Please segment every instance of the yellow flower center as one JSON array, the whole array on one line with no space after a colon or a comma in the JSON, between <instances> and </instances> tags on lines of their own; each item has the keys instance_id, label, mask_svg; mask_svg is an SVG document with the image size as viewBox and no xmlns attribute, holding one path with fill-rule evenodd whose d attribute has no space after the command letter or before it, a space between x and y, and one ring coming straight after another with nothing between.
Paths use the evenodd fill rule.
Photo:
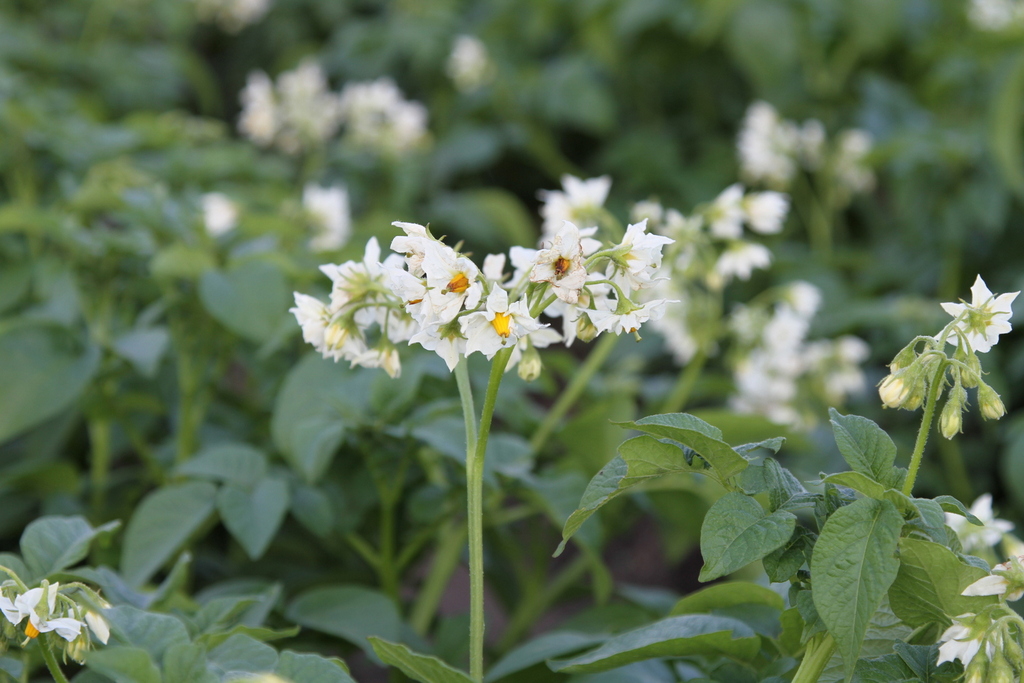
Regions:
<instances>
[{"instance_id":1,"label":"yellow flower center","mask_svg":"<svg viewBox=\"0 0 1024 683\"><path fill-rule=\"evenodd\" d=\"M554 269L557 280L565 276L571 267L571 261L564 257L559 257L554 264Z\"/></svg>"},{"instance_id":2,"label":"yellow flower center","mask_svg":"<svg viewBox=\"0 0 1024 683\"><path fill-rule=\"evenodd\" d=\"M447 291L460 294L466 291L470 287L470 282L464 273L459 273L451 279L446 288Z\"/></svg>"},{"instance_id":3,"label":"yellow flower center","mask_svg":"<svg viewBox=\"0 0 1024 683\"><path fill-rule=\"evenodd\" d=\"M30 622L26 626L26 635L30 638L34 639L40 634L39 630Z\"/></svg>"},{"instance_id":4,"label":"yellow flower center","mask_svg":"<svg viewBox=\"0 0 1024 683\"><path fill-rule=\"evenodd\" d=\"M492 321L492 325L499 336L507 339L511 333L511 328L512 316L505 313L498 312Z\"/></svg>"}]
</instances>

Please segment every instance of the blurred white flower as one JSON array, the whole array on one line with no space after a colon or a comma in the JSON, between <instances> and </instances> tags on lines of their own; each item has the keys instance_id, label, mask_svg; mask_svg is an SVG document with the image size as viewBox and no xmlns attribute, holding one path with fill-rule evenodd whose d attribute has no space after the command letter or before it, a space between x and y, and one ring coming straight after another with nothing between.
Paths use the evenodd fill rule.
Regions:
<instances>
[{"instance_id":1,"label":"blurred white flower","mask_svg":"<svg viewBox=\"0 0 1024 683\"><path fill-rule=\"evenodd\" d=\"M743 196L743 186L737 183L728 187L718 195L706 212L706 217L711 235L718 239L739 239L742 235L742 225L745 215L742 204Z\"/></svg>"},{"instance_id":2,"label":"blurred white flower","mask_svg":"<svg viewBox=\"0 0 1024 683\"><path fill-rule=\"evenodd\" d=\"M452 49L447 62L446 71L458 90L468 92L476 90L494 78L494 66L490 59L485 45L480 39L469 35L459 35L453 42Z\"/></svg>"},{"instance_id":3,"label":"blurred white flower","mask_svg":"<svg viewBox=\"0 0 1024 683\"><path fill-rule=\"evenodd\" d=\"M347 190L344 186L324 187L309 183L303 190L303 207L313 219L316 228L314 237L309 241L309 248L315 252L333 251L341 248L347 243L351 234L351 220Z\"/></svg>"},{"instance_id":4,"label":"blurred white flower","mask_svg":"<svg viewBox=\"0 0 1024 683\"><path fill-rule=\"evenodd\" d=\"M374 81L347 83L340 95L339 108L341 119L345 127L344 140L356 148L368 149L383 155L398 155L423 145L427 139L427 109L418 102L406 100L400 90L390 78L383 77Z\"/></svg>"},{"instance_id":5,"label":"blurred white flower","mask_svg":"<svg viewBox=\"0 0 1024 683\"><path fill-rule=\"evenodd\" d=\"M240 93L242 108L238 126L240 131L256 144L264 147L272 144L280 125L277 109L277 102L272 81L263 71L257 71L249 74L245 88Z\"/></svg>"},{"instance_id":6,"label":"blurred white flower","mask_svg":"<svg viewBox=\"0 0 1024 683\"><path fill-rule=\"evenodd\" d=\"M986 550L996 545L1002 540L1003 536L1013 530L1014 524L1006 520L995 518L993 512L991 494L986 493L978 497L971 506L970 512L982 522L982 526L978 526L971 523L964 517L950 513L945 513L946 523L957 535L965 552L969 553Z\"/></svg>"},{"instance_id":7,"label":"blurred white flower","mask_svg":"<svg viewBox=\"0 0 1024 683\"><path fill-rule=\"evenodd\" d=\"M754 270L768 267L772 259L772 255L769 249L763 245L751 242L741 241L733 241L719 257L715 265L715 271L726 283L734 277L744 280L748 280Z\"/></svg>"},{"instance_id":8,"label":"blurred white flower","mask_svg":"<svg viewBox=\"0 0 1024 683\"><path fill-rule=\"evenodd\" d=\"M673 239L665 236L648 233L646 218L638 223L629 225L618 249L622 252L609 265L608 277L622 280L619 286L627 285L633 289L644 289L653 285L656 281L663 257L662 251L665 246L673 243Z\"/></svg>"},{"instance_id":9,"label":"blurred white flower","mask_svg":"<svg viewBox=\"0 0 1024 683\"><path fill-rule=\"evenodd\" d=\"M646 200L635 203L631 209L630 214L630 222L637 223L646 218L651 229L658 229L661 225L665 217L665 210L660 202L652 200Z\"/></svg>"},{"instance_id":10,"label":"blurred white flower","mask_svg":"<svg viewBox=\"0 0 1024 683\"><path fill-rule=\"evenodd\" d=\"M741 206L747 222L753 231L763 234L775 234L781 231L787 214L789 210L789 199L787 195L772 191L766 191L747 194L742 201Z\"/></svg>"},{"instance_id":11,"label":"blurred white flower","mask_svg":"<svg viewBox=\"0 0 1024 683\"><path fill-rule=\"evenodd\" d=\"M1024 23L1024 5L1018 0L970 0L970 5L968 9L968 19L976 28L986 31L1001 31L1014 25Z\"/></svg>"},{"instance_id":12,"label":"blurred white flower","mask_svg":"<svg viewBox=\"0 0 1024 683\"><path fill-rule=\"evenodd\" d=\"M866 157L871 151L873 144L872 136L865 131L856 129L842 131L839 136L835 161L835 174L838 184L851 194L857 194L870 191L875 186L875 175L865 161Z\"/></svg>"},{"instance_id":13,"label":"blurred white flower","mask_svg":"<svg viewBox=\"0 0 1024 683\"><path fill-rule=\"evenodd\" d=\"M238 209L234 202L225 195L217 192L203 194L201 199L205 226L207 233L214 237L220 236L230 231L237 225L238 215Z\"/></svg>"},{"instance_id":14,"label":"blurred white flower","mask_svg":"<svg viewBox=\"0 0 1024 683\"><path fill-rule=\"evenodd\" d=\"M743 177L750 182L761 182L780 189L786 188L798 170L795 159L800 143L800 134L795 125L781 119L774 107L766 102L756 101L748 108L737 142L738 153Z\"/></svg>"},{"instance_id":15,"label":"blurred white flower","mask_svg":"<svg viewBox=\"0 0 1024 683\"><path fill-rule=\"evenodd\" d=\"M224 30L230 33L237 33L245 27L258 21L265 15L272 5L272 0L194 0L196 7L197 16L200 21L217 23Z\"/></svg>"},{"instance_id":16,"label":"blurred white flower","mask_svg":"<svg viewBox=\"0 0 1024 683\"><path fill-rule=\"evenodd\" d=\"M597 226L601 210L607 198L611 185L611 179L608 175L584 180L566 174L561 177L563 191L541 190L538 194L543 203L539 210L543 219L542 240L551 240L565 222L569 221L583 229Z\"/></svg>"},{"instance_id":17,"label":"blurred white flower","mask_svg":"<svg viewBox=\"0 0 1024 683\"><path fill-rule=\"evenodd\" d=\"M999 336L1012 330L1009 320L1012 314L1011 305L1020 292L1005 293L995 297L979 274L971 288L972 296L972 303L941 303L942 307L947 313L956 318L966 313L965 319L959 322L956 326L966 338L967 342L974 351L980 353L988 352L998 341ZM960 337L954 330L946 340L954 345L959 345Z\"/></svg>"},{"instance_id":18,"label":"blurred white flower","mask_svg":"<svg viewBox=\"0 0 1024 683\"><path fill-rule=\"evenodd\" d=\"M810 170L815 170L819 168L822 162L826 138L826 131L823 123L816 119L808 119L798 128L798 155L804 166Z\"/></svg>"}]
</instances>

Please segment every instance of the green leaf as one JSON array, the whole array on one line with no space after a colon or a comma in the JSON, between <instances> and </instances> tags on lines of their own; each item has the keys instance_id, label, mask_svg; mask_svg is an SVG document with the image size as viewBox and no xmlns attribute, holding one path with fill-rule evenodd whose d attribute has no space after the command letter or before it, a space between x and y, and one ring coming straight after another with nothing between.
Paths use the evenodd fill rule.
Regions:
<instances>
[{"instance_id":1,"label":"green leaf","mask_svg":"<svg viewBox=\"0 0 1024 683\"><path fill-rule=\"evenodd\" d=\"M81 516L65 517L57 517L49 516L40 518L30 523L25 529L21 537L20 544L21 553L30 575L21 577L27 581L37 580L72 566L86 557L92 542L98 535L114 530L120 526L120 521L111 522L98 528L94 528Z\"/></svg>"},{"instance_id":2,"label":"green leaf","mask_svg":"<svg viewBox=\"0 0 1024 683\"><path fill-rule=\"evenodd\" d=\"M298 653L290 651L284 651L280 653L276 674L296 683L355 683L343 663L339 659L328 658L315 654Z\"/></svg>"},{"instance_id":3,"label":"green leaf","mask_svg":"<svg viewBox=\"0 0 1024 683\"><path fill-rule=\"evenodd\" d=\"M210 651L207 657L211 670L222 676L236 672L252 673L269 672L276 668L278 661L278 655L274 648L243 634L237 634Z\"/></svg>"},{"instance_id":4,"label":"green leaf","mask_svg":"<svg viewBox=\"0 0 1024 683\"><path fill-rule=\"evenodd\" d=\"M177 469L177 474L208 479L219 482L230 482L246 488L252 488L265 477L267 470L267 458L263 451L242 443L222 443L202 449L191 458L180 465Z\"/></svg>"},{"instance_id":5,"label":"green leaf","mask_svg":"<svg viewBox=\"0 0 1024 683\"><path fill-rule=\"evenodd\" d=\"M678 446L660 441L650 436L640 436L626 441L619 446L620 455L611 461L594 476L584 492L577 509L567 519L563 528L563 539L556 552L556 556L562 552L567 542L579 529L587 519L608 502L633 487L669 474L700 471L702 467L688 464L684 452Z\"/></svg>"},{"instance_id":6,"label":"green leaf","mask_svg":"<svg viewBox=\"0 0 1024 683\"><path fill-rule=\"evenodd\" d=\"M910 538L903 538L899 540L900 566L896 579L889 589L889 600L893 612L909 626L916 627L934 623L939 624L944 629L951 624L949 617L969 612L978 612L984 607L997 601L996 596L961 596L962 591L977 580L989 574L984 570L961 562L951 550L937 543Z\"/></svg>"},{"instance_id":7,"label":"green leaf","mask_svg":"<svg viewBox=\"0 0 1024 683\"><path fill-rule=\"evenodd\" d=\"M1024 148L1021 132L1021 104L1024 99L1024 52L1006 55L998 69L998 80L995 87L989 116L989 146L998 167L1007 183L1019 197L1024 197Z\"/></svg>"},{"instance_id":8,"label":"green leaf","mask_svg":"<svg viewBox=\"0 0 1024 683\"><path fill-rule=\"evenodd\" d=\"M491 683L545 661L553 657L563 656L571 653L603 642L608 639L607 635L596 633L584 633L573 631L556 631L543 634L513 649L492 666L485 677L485 683Z\"/></svg>"},{"instance_id":9,"label":"green leaf","mask_svg":"<svg viewBox=\"0 0 1024 683\"><path fill-rule=\"evenodd\" d=\"M216 488L207 482L189 482L159 489L146 496L138 506L126 529L121 564L121 572L130 586L137 588L150 579L209 517L215 508Z\"/></svg>"},{"instance_id":10,"label":"green leaf","mask_svg":"<svg viewBox=\"0 0 1024 683\"><path fill-rule=\"evenodd\" d=\"M887 488L893 488L896 484L896 476L893 465L897 452L896 446L888 435L872 421L866 418L854 415L843 416L833 408L829 412L837 446L845 459L852 469L870 477Z\"/></svg>"},{"instance_id":11,"label":"green leaf","mask_svg":"<svg viewBox=\"0 0 1024 683\"><path fill-rule=\"evenodd\" d=\"M82 345L62 328L33 324L19 324L0 332L0 443L61 413L75 402L89 383L98 368L101 354L99 348L93 344Z\"/></svg>"},{"instance_id":12,"label":"green leaf","mask_svg":"<svg viewBox=\"0 0 1024 683\"><path fill-rule=\"evenodd\" d=\"M370 641L377 656L385 663L397 668L410 678L421 683L473 683L472 679L465 673L454 668L435 657L412 652L408 647L372 636Z\"/></svg>"},{"instance_id":13,"label":"green leaf","mask_svg":"<svg viewBox=\"0 0 1024 683\"><path fill-rule=\"evenodd\" d=\"M782 467L774 458L765 458L762 468L765 483L768 488L770 505L769 509L773 512L780 509L793 509L801 507L808 507L814 504L815 497L807 492L804 487L788 469Z\"/></svg>"},{"instance_id":14,"label":"green leaf","mask_svg":"<svg viewBox=\"0 0 1024 683\"><path fill-rule=\"evenodd\" d=\"M250 559L255 560L262 556L282 523L289 506L289 491L287 483L280 479L269 477L262 480L254 489L250 490L231 484L223 486L217 495L217 506L223 523L244 548Z\"/></svg>"},{"instance_id":15,"label":"green leaf","mask_svg":"<svg viewBox=\"0 0 1024 683\"><path fill-rule=\"evenodd\" d=\"M887 489L869 476L855 471L847 471L826 476L822 481L852 489L870 498L882 500Z\"/></svg>"},{"instance_id":16,"label":"green leaf","mask_svg":"<svg viewBox=\"0 0 1024 683\"><path fill-rule=\"evenodd\" d=\"M752 660L760 650L760 639L749 626L735 619L715 616L692 614L667 618L614 637L595 650L570 659L550 661L549 666L556 671L566 673L588 673L604 671L642 660L660 657L676 657L694 655L722 655L742 660Z\"/></svg>"},{"instance_id":17,"label":"green leaf","mask_svg":"<svg viewBox=\"0 0 1024 683\"><path fill-rule=\"evenodd\" d=\"M207 271L215 268L215 261L212 255L201 247L192 247L179 242L164 248L157 252L150 262L150 271L155 279L174 279L197 280Z\"/></svg>"},{"instance_id":18,"label":"green leaf","mask_svg":"<svg viewBox=\"0 0 1024 683\"><path fill-rule=\"evenodd\" d=\"M715 502L704 518L701 530L701 552L705 563L698 579L703 582L712 580L735 571L750 563L760 559L787 542L795 529L796 516L783 510L768 514L756 500L737 492L730 492Z\"/></svg>"},{"instance_id":19,"label":"green leaf","mask_svg":"<svg viewBox=\"0 0 1024 683\"><path fill-rule=\"evenodd\" d=\"M781 582L788 581L810 559L814 545L815 537L812 533L802 526L797 526L792 537L781 547L770 553L763 558L763 566L767 575L772 582Z\"/></svg>"},{"instance_id":20,"label":"green leaf","mask_svg":"<svg viewBox=\"0 0 1024 683\"><path fill-rule=\"evenodd\" d=\"M811 563L814 606L833 637L842 656L847 680L852 676L870 620L879 607L889 587L895 579L900 564L895 553L904 520L892 502L863 498L834 512L825 524L816 543Z\"/></svg>"},{"instance_id":21,"label":"green leaf","mask_svg":"<svg viewBox=\"0 0 1024 683\"><path fill-rule=\"evenodd\" d=\"M146 651L138 648L119 646L109 646L101 649L89 651L86 657L86 662L89 669L106 676L116 683L163 683L160 672Z\"/></svg>"},{"instance_id":22,"label":"green leaf","mask_svg":"<svg viewBox=\"0 0 1024 683\"><path fill-rule=\"evenodd\" d=\"M941 495L932 499L939 504L943 511L959 515L964 517L973 525L983 526L983 522L977 517L962 503L954 497L949 495Z\"/></svg>"},{"instance_id":23,"label":"green leaf","mask_svg":"<svg viewBox=\"0 0 1024 683\"><path fill-rule=\"evenodd\" d=\"M118 642L144 650L150 655L153 661L161 661L169 647L190 642L189 634L183 622L174 616L149 612L125 605L104 610L104 615L110 624L112 633Z\"/></svg>"},{"instance_id":24,"label":"green leaf","mask_svg":"<svg viewBox=\"0 0 1024 683\"><path fill-rule=\"evenodd\" d=\"M290 300L287 284L283 272L270 261L249 260L225 272L210 269L201 276L199 290L200 298L207 311L223 325L243 338L259 343L268 341L281 327L290 315L288 311Z\"/></svg>"},{"instance_id":25,"label":"green leaf","mask_svg":"<svg viewBox=\"0 0 1024 683\"><path fill-rule=\"evenodd\" d=\"M167 648L163 658L163 683L218 683L218 678L207 670L206 650L198 645L190 643L179 643Z\"/></svg>"},{"instance_id":26,"label":"green leaf","mask_svg":"<svg viewBox=\"0 0 1024 683\"><path fill-rule=\"evenodd\" d=\"M748 467L748 461L722 440L721 430L692 415L681 413L674 413L649 416L634 422L615 423L621 426L637 430L656 437L671 439L693 450L707 461L717 473L723 481Z\"/></svg>"},{"instance_id":27,"label":"green leaf","mask_svg":"<svg viewBox=\"0 0 1024 683\"><path fill-rule=\"evenodd\" d=\"M366 639L370 636L377 636L387 640L399 640L401 633L401 619L392 600L380 592L359 586L342 585L338 586L317 588L304 592L291 602L286 611L287 618L306 627L345 639L370 653L371 648Z\"/></svg>"},{"instance_id":28,"label":"green leaf","mask_svg":"<svg viewBox=\"0 0 1024 683\"><path fill-rule=\"evenodd\" d=\"M738 581L717 584L705 588L686 596L677 602L669 614L678 615L698 613L707 613L717 609L746 604L765 605L780 610L785 609L784 601L779 594L767 587L747 582Z\"/></svg>"},{"instance_id":29,"label":"green leaf","mask_svg":"<svg viewBox=\"0 0 1024 683\"><path fill-rule=\"evenodd\" d=\"M168 330L163 327L134 329L116 338L112 344L112 350L133 365L138 372L145 377L151 379L156 376L161 361L170 343L170 336Z\"/></svg>"}]
</instances>

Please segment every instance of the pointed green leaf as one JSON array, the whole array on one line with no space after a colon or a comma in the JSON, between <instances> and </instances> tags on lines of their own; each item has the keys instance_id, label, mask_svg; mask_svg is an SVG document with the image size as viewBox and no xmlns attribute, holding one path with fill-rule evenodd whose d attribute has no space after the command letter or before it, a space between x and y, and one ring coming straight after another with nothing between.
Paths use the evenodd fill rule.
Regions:
<instances>
[{"instance_id":1,"label":"pointed green leaf","mask_svg":"<svg viewBox=\"0 0 1024 683\"><path fill-rule=\"evenodd\" d=\"M285 276L279 267L268 261L249 260L225 272L208 269L200 279L199 294L204 307L216 320L240 336L257 343L268 341L278 330L288 315L289 297Z\"/></svg>"},{"instance_id":2,"label":"pointed green leaf","mask_svg":"<svg viewBox=\"0 0 1024 683\"><path fill-rule=\"evenodd\" d=\"M826 476L823 481L836 485L852 489L870 498L879 499L884 499L886 488L869 476L859 472L853 471L847 471Z\"/></svg>"},{"instance_id":3,"label":"pointed green leaf","mask_svg":"<svg viewBox=\"0 0 1024 683\"><path fill-rule=\"evenodd\" d=\"M866 475L888 488L895 486L893 465L897 452L896 447L889 436L874 422L866 418L854 415L843 416L833 408L829 412L837 445L844 458L853 470Z\"/></svg>"},{"instance_id":4,"label":"pointed green leaf","mask_svg":"<svg viewBox=\"0 0 1024 683\"><path fill-rule=\"evenodd\" d=\"M118 642L144 650L151 656L153 661L161 661L170 647L189 642L189 634L183 622L174 616L149 612L125 605L104 610L104 615L110 625L112 634Z\"/></svg>"},{"instance_id":5,"label":"pointed green leaf","mask_svg":"<svg viewBox=\"0 0 1024 683\"><path fill-rule=\"evenodd\" d=\"M168 648L164 654L163 661L163 683L218 683L218 678L207 670L206 650L198 645L190 643L178 643Z\"/></svg>"},{"instance_id":6,"label":"pointed green leaf","mask_svg":"<svg viewBox=\"0 0 1024 683\"><path fill-rule=\"evenodd\" d=\"M247 444L239 443L221 443L201 450L177 468L177 474L207 479L217 482L229 482L245 487L253 487L265 477L267 470L267 458L263 452Z\"/></svg>"},{"instance_id":7,"label":"pointed green leaf","mask_svg":"<svg viewBox=\"0 0 1024 683\"><path fill-rule=\"evenodd\" d=\"M758 560L787 542L795 529L796 516L783 510L768 514L756 500L737 492L731 492L726 494L713 505L706 515L701 530L701 552L705 563L699 578L703 583L733 572L752 562Z\"/></svg>"},{"instance_id":8,"label":"pointed green leaf","mask_svg":"<svg viewBox=\"0 0 1024 683\"><path fill-rule=\"evenodd\" d=\"M543 634L513 649L490 668L485 678L485 683L491 683L511 674L521 671L553 657L563 656L606 641L609 636L599 633L584 633L573 631L555 631Z\"/></svg>"},{"instance_id":9,"label":"pointed green leaf","mask_svg":"<svg viewBox=\"0 0 1024 683\"><path fill-rule=\"evenodd\" d=\"M436 657L415 653L404 645L391 642L375 637L370 637L370 641L374 650L379 658L385 663L397 668L407 676L420 683L474 683L467 674L452 667Z\"/></svg>"},{"instance_id":10,"label":"pointed green leaf","mask_svg":"<svg viewBox=\"0 0 1024 683\"><path fill-rule=\"evenodd\" d=\"M250 559L255 560L262 556L282 523L289 506L289 492L287 483L281 479L266 477L251 490L231 484L224 485L217 494L217 505L222 521L234 537L242 545Z\"/></svg>"},{"instance_id":11,"label":"pointed green leaf","mask_svg":"<svg viewBox=\"0 0 1024 683\"><path fill-rule=\"evenodd\" d=\"M304 592L290 603L286 611L287 618L303 626L343 638L369 652L371 648L366 639L370 636L377 636L389 640L398 640L401 633L401 621L397 610L391 599L379 592L360 586L345 585L317 588Z\"/></svg>"},{"instance_id":12,"label":"pointed green leaf","mask_svg":"<svg viewBox=\"0 0 1024 683\"><path fill-rule=\"evenodd\" d=\"M911 538L902 538L899 543L900 555L900 567L896 578L889 590L889 599L893 612L912 628L933 623L938 624L944 629L951 623L949 617L969 612L978 612L984 607L997 601L996 596L961 596L962 591L968 586L989 573L982 569L962 563L951 550L937 543Z\"/></svg>"},{"instance_id":13,"label":"pointed green leaf","mask_svg":"<svg viewBox=\"0 0 1024 683\"><path fill-rule=\"evenodd\" d=\"M676 657L692 655L722 655L742 660L752 660L760 650L760 639L750 627L736 619L715 616L691 614L667 618L614 637L595 650L570 659L550 661L549 666L556 671L566 673L589 673L605 671L638 661L660 657Z\"/></svg>"},{"instance_id":14,"label":"pointed green leaf","mask_svg":"<svg viewBox=\"0 0 1024 683\"><path fill-rule=\"evenodd\" d=\"M121 571L129 585L137 588L151 578L210 516L215 506L216 488L208 482L189 482L159 489L149 494L136 509L126 529L121 564Z\"/></svg>"},{"instance_id":15,"label":"pointed green leaf","mask_svg":"<svg viewBox=\"0 0 1024 683\"><path fill-rule=\"evenodd\" d=\"M21 577L27 581L42 578L72 566L86 557L91 543L100 534L114 530L120 526L119 520L109 523L98 528L94 528L81 516L63 517L49 516L40 518L30 523L25 529L21 537L20 544L21 553L30 575Z\"/></svg>"},{"instance_id":16,"label":"pointed green leaf","mask_svg":"<svg viewBox=\"0 0 1024 683\"><path fill-rule=\"evenodd\" d=\"M243 634L236 634L220 645L212 649L207 656L211 670L222 676L235 672L256 673L273 671L278 664L278 655L274 648Z\"/></svg>"},{"instance_id":17,"label":"pointed green leaf","mask_svg":"<svg viewBox=\"0 0 1024 683\"><path fill-rule=\"evenodd\" d=\"M90 651L87 655L86 660L88 668L109 678L116 683L162 683L162 678L160 672L146 651L138 648L119 646L112 646Z\"/></svg>"},{"instance_id":18,"label":"pointed green leaf","mask_svg":"<svg viewBox=\"0 0 1024 683\"><path fill-rule=\"evenodd\" d=\"M665 475L683 472L697 472L703 469L698 463L688 464L683 450L675 445L663 442L650 436L641 436L627 440L619 446L620 455L611 461L594 476L584 492L577 509L566 520L563 530L563 539L555 554L559 556L568 541L589 517L609 501L633 487Z\"/></svg>"},{"instance_id":19,"label":"pointed green leaf","mask_svg":"<svg viewBox=\"0 0 1024 683\"><path fill-rule=\"evenodd\" d=\"M740 472L748 466L748 461L722 440L722 434L719 429L692 415L681 413L674 413L649 416L634 422L615 423L621 426L637 430L656 437L671 439L691 449L704 458L723 480Z\"/></svg>"},{"instance_id":20,"label":"pointed green leaf","mask_svg":"<svg viewBox=\"0 0 1024 683\"><path fill-rule=\"evenodd\" d=\"M983 522L977 517L962 503L954 497L949 495L941 495L934 498L934 501L938 503L944 511L959 515L965 517L971 524L975 525L982 526Z\"/></svg>"},{"instance_id":21,"label":"pointed green leaf","mask_svg":"<svg viewBox=\"0 0 1024 683\"><path fill-rule=\"evenodd\" d=\"M833 637L842 656L847 680L852 676L869 623L896 577L900 564L895 554L904 518L891 502L864 498L837 510L829 517L816 543L811 563L814 606Z\"/></svg>"},{"instance_id":22,"label":"pointed green leaf","mask_svg":"<svg viewBox=\"0 0 1024 683\"><path fill-rule=\"evenodd\" d=\"M328 658L315 654L297 653L290 651L285 651L280 654L278 665L275 674L295 683L355 683L342 661L335 658Z\"/></svg>"}]
</instances>

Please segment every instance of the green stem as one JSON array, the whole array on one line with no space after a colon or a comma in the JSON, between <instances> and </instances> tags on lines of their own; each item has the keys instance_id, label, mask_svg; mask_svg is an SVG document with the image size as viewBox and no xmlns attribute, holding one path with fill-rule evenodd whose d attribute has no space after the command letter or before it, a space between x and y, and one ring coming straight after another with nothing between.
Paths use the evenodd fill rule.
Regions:
<instances>
[{"instance_id":1,"label":"green stem","mask_svg":"<svg viewBox=\"0 0 1024 683\"><path fill-rule=\"evenodd\" d=\"M55 683L69 683L67 678L60 669L48 641L44 642L39 642L41 652L47 667L54 679Z\"/></svg>"},{"instance_id":2,"label":"green stem","mask_svg":"<svg viewBox=\"0 0 1024 683\"><path fill-rule=\"evenodd\" d=\"M462 357L455 369L455 374L460 396L464 419L467 444L467 455L469 449L474 448L477 436L476 431L476 416L471 384L468 371L468 358Z\"/></svg>"},{"instance_id":3,"label":"green stem","mask_svg":"<svg viewBox=\"0 0 1024 683\"><path fill-rule=\"evenodd\" d=\"M559 423L565 416L568 411L576 402L596 372L600 369L611 353L618 341L618 335L606 333L598 342L550 410L547 413L531 439L530 445L533 452L539 451L545 444Z\"/></svg>"},{"instance_id":4,"label":"green stem","mask_svg":"<svg viewBox=\"0 0 1024 683\"><path fill-rule=\"evenodd\" d=\"M704 366L708 358L708 352L702 347L690 361L684 370L679 376L672 391L663 404L660 413L666 413L680 412L686 404Z\"/></svg>"},{"instance_id":5,"label":"green stem","mask_svg":"<svg viewBox=\"0 0 1024 683\"><path fill-rule=\"evenodd\" d=\"M485 396L475 447L467 439L467 479L470 591L470 677L479 683L483 680L484 616L484 567L483 544L483 477L486 448L498 391L507 364L513 348L501 349L493 358L490 376Z\"/></svg>"},{"instance_id":6,"label":"green stem","mask_svg":"<svg viewBox=\"0 0 1024 683\"><path fill-rule=\"evenodd\" d=\"M811 639L806 648L804 657L798 670L791 683L816 683L836 648L836 643L831 635L827 632Z\"/></svg>"},{"instance_id":7,"label":"green stem","mask_svg":"<svg viewBox=\"0 0 1024 683\"><path fill-rule=\"evenodd\" d=\"M458 564L466 540L467 528L465 524L449 524L441 531L430 571L419 592L410 614L409 621L416 633L425 636L441 601L443 595Z\"/></svg>"},{"instance_id":8,"label":"green stem","mask_svg":"<svg viewBox=\"0 0 1024 683\"><path fill-rule=\"evenodd\" d=\"M397 603L399 602L399 587L398 574L394 554L394 501L385 499L382 503L380 525L379 572L382 587L385 593Z\"/></svg>"},{"instance_id":9,"label":"green stem","mask_svg":"<svg viewBox=\"0 0 1024 683\"><path fill-rule=\"evenodd\" d=\"M905 495L910 496L918 473L934 416L937 402L942 386L946 365L945 361L939 361L939 366L932 380L926 400L923 417L909 465L908 474L902 491Z\"/></svg>"},{"instance_id":10,"label":"green stem","mask_svg":"<svg viewBox=\"0 0 1024 683\"><path fill-rule=\"evenodd\" d=\"M96 522L102 521L112 456L111 435L111 422L109 418L100 417L89 420L88 427L91 449L90 477L91 493L91 508L93 517Z\"/></svg>"}]
</instances>

